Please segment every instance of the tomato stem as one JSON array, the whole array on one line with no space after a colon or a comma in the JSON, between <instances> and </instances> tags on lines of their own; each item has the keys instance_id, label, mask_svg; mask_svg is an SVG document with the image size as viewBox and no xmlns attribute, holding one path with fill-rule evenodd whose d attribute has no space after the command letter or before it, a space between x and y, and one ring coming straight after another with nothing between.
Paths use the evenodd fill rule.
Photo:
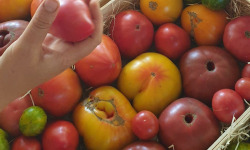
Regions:
<instances>
[{"instance_id":1,"label":"tomato stem","mask_svg":"<svg viewBox=\"0 0 250 150\"><path fill-rule=\"evenodd\" d=\"M250 31L246 31L245 34L246 37L249 38L250 38Z\"/></svg>"}]
</instances>

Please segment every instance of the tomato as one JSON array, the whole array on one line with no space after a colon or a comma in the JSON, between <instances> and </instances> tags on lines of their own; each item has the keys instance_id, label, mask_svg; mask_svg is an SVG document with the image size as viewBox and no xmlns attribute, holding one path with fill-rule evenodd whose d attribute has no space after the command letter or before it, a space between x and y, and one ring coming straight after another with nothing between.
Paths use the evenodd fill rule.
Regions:
<instances>
[{"instance_id":1,"label":"tomato","mask_svg":"<svg viewBox=\"0 0 250 150\"><path fill-rule=\"evenodd\" d=\"M18 0L0 0L0 18L0 22L3 22L13 20L28 20L30 17L30 6L32 2L32 0L24 0L26 1Z\"/></svg>"},{"instance_id":2,"label":"tomato","mask_svg":"<svg viewBox=\"0 0 250 150\"><path fill-rule=\"evenodd\" d=\"M69 68L60 74L46 82L38 86L31 90L31 94L34 101L36 105L42 107L45 111L51 115L58 117L64 116L68 113L73 110L73 109L80 99L82 95L82 89L79 77L77 75L73 70Z\"/></svg>"},{"instance_id":3,"label":"tomato","mask_svg":"<svg viewBox=\"0 0 250 150\"><path fill-rule=\"evenodd\" d=\"M234 116L236 119L245 111L245 107L244 102L240 95L236 92L234 90L228 89L221 89L215 93L212 99L212 108L215 115L220 121L225 123L230 124Z\"/></svg>"},{"instance_id":4,"label":"tomato","mask_svg":"<svg viewBox=\"0 0 250 150\"><path fill-rule=\"evenodd\" d=\"M159 143L152 141L137 141L135 142L134 142L128 145L121 150L165 150L165 148Z\"/></svg>"},{"instance_id":5,"label":"tomato","mask_svg":"<svg viewBox=\"0 0 250 150\"><path fill-rule=\"evenodd\" d=\"M208 8L214 10L220 10L225 9L228 4L229 4L230 0L202 0L202 4Z\"/></svg>"},{"instance_id":6,"label":"tomato","mask_svg":"<svg viewBox=\"0 0 250 150\"><path fill-rule=\"evenodd\" d=\"M8 138L8 136L9 136L7 132L0 128L0 136L5 137L3 138Z\"/></svg>"},{"instance_id":7,"label":"tomato","mask_svg":"<svg viewBox=\"0 0 250 150\"><path fill-rule=\"evenodd\" d=\"M152 22L153 24L158 25L159 25L170 22L175 22L179 17L183 8L183 1L181 0L152 0L140 0L140 9L145 16L149 18Z\"/></svg>"},{"instance_id":8,"label":"tomato","mask_svg":"<svg viewBox=\"0 0 250 150\"><path fill-rule=\"evenodd\" d=\"M35 137L27 137L22 135L18 137L14 139L14 140L11 146L12 146L11 150L41 150L42 148L41 149L41 144L39 140Z\"/></svg>"},{"instance_id":9,"label":"tomato","mask_svg":"<svg viewBox=\"0 0 250 150\"><path fill-rule=\"evenodd\" d=\"M31 106L32 106L32 102L29 95L24 96L26 97L21 97L14 100L5 107L0 113L0 127L2 128L12 136L15 137L21 134L20 130L19 129L19 121L22 114L25 109Z\"/></svg>"},{"instance_id":10,"label":"tomato","mask_svg":"<svg viewBox=\"0 0 250 150\"><path fill-rule=\"evenodd\" d=\"M226 25L224 33L223 38L224 47L231 53L239 60L245 62L249 62L250 60L250 53L249 49L250 45L250 25L249 27L250 21L250 16L242 16L232 20Z\"/></svg>"},{"instance_id":11,"label":"tomato","mask_svg":"<svg viewBox=\"0 0 250 150\"><path fill-rule=\"evenodd\" d=\"M245 64L241 72L241 77L250 77L250 64Z\"/></svg>"},{"instance_id":12,"label":"tomato","mask_svg":"<svg viewBox=\"0 0 250 150\"><path fill-rule=\"evenodd\" d=\"M78 104L73 113L73 121L77 128L80 135L83 137L84 143L87 149L96 150L113 150L120 149L132 142L136 139L131 128L131 122L132 118L136 115L136 112L126 97L120 92L112 86L102 86L95 89L90 93L88 97Z\"/></svg>"},{"instance_id":13,"label":"tomato","mask_svg":"<svg viewBox=\"0 0 250 150\"><path fill-rule=\"evenodd\" d=\"M71 122L63 120L57 120L53 122L46 127L42 136L42 144L43 150L76 150L77 147L79 143L79 135L76 128L75 127Z\"/></svg>"},{"instance_id":14,"label":"tomato","mask_svg":"<svg viewBox=\"0 0 250 150\"><path fill-rule=\"evenodd\" d=\"M41 107L35 106L31 106L23 111L22 116L20 118L19 124L19 128L23 135L28 136L36 136L40 134L43 130L47 122L47 116L43 109Z\"/></svg>"},{"instance_id":15,"label":"tomato","mask_svg":"<svg viewBox=\"0 0 250 150\"><path fill-rule=\"evenodd\" d=\"M120 53L118 48L114 41L106 35L102 35L102 41L90 54L79 61L75 64L75 69L80 78L87 84L90 86L96 87L99 86L112 83L113 81L117 79L120 73L122 66Z\"/></svg>"},{"instance_id":16,"label":"tomato","mask_svg":"<svg viewBox=\"0 0 250 150\"><path fill-rule=\"evenodd\" d=\"M223 35L224 29L227 23L227 15L225 11L224 10L218 11L214 11L210 9L205 7L204 5L199 4L196 4L188 6L182 11L181 18L181 24L184 30L185 30L193 37L196 44L201 45L217 45L221 43Z\"/></svg>"},{"instance_id":17,"label":"tomato","mask_svg":"<svg viewBox=\"0 0 250 150\"><path fill-rule=\"evenodd\" d=\"M236 82L235 87L235 91L244 99L248 101L250 101L250 92L249 94L250 88L250 77L243 77L241 78Z\"/></svg>"},{"instance_id":18,"label":"tomato","mask_svg":"<svg viewBox=\"0 0 250 150\"><path fill-rule=\"evenodd\" d=\"M138 112L142 110L148 110L153 112L157 117L163 109L170 103L178 98L180 94L181 90L181 78L180 73L177 67L170 59L163 55L158 53L151 52L147 52L140 55L131 61L126 64L123 68L118 79L118 88L128 99L132 101L133 106Z\"/></svg>"},{"instance_id":19,"label":"tomato","mask_svg":"<svg viewBox=\"0 0 250 150\"><path fill-rule=\"evenodd\" d=\"M161 25L157 30L155 34L155 38L154 38L156 49L159 53L163 54L169 58L173 60L178 59L185 51L189 50L191 46L191 42L190 37L186 31L180 27L172 23L168 23Z\"/></svg>"},{"instance_id":20,"label":"tomato","mask_svg":"<svg viewBox=\"0 0 250 150\"><path fill-rule=\"evenodd\" d=\"M0 136L0 149L3 150L10 150L10 145L7 139L8 138L3 137L5 136Z\"/></svg>"},{"instance_id":21,"label":"tomato","mask_svg":"<svg viewBox=\"0 0 250 150\"><path fill-rule=\"evenodd\" d=\"M177 150L206 150L217 140L220 135L220 125L218 121L213 113L210 108L203 103L196 99L191 98L187 97L182 97L184 98L177 99L164 109L159 118L159 126L160 124L159 133L159 139L162 144L166 147L173 146Z\"/></svg>"},{"instance_id":22,"label":"tomato","mask_svg":"<svg viewBox=\"0 0 250 150\"><path fill-rule=\"evenodd\" d=\"M183 0L184 4L188 5L191 4L200 3L202 1L200 0Z\"/></svg>"},{"instance_id":23,"label":"tomato","mask_svg":"<svg viewBox=\"0 0 250 150\"><path fill-rule=\"evenodd\" d=\"M85 39L93 33L95 27L94 26L89 8L87 3L83 0L59 0L60 5L58 13L50 29L50 33L66 41L73 42L77 42ZM33 16L36 10L40 4L41 4L42 0L33 0L31 6L31 15Z\"/></svg>"},{"instance_id":24,"label":"tomato","mask_svg":"<svg viewBox=\"0 0 250 150\"><path fill-rule=\"evenodd\" d=\"M129 58L133 58L146 51L149 49L153 41L154 29L153 25L152 24L144 15L137 11L133 10L126 10L128 11L123 11L117 14L114 19L113 19L109 28L109 33L111 38L114 40L118 47L120 51L122 56Z\"/></svg>"},{"instance_id":25,"label":"tomato","mask_svg":"<svg viewBox=\"0 0 250 150\"><path fill-rule=\"evenodd\" d=\"M144 140L149 140L156 136L159 130L159 124L158 119L152 112L145 110L144 110L137 113L132 120L132 129L134 133L139 139Z\"/></svg>"}]
</instances>

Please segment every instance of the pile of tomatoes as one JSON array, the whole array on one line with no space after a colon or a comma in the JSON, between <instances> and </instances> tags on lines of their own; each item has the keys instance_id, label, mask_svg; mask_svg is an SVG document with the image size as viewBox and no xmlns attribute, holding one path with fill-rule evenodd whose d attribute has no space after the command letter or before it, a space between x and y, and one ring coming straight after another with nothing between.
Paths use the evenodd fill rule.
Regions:
<instances>
[{"instance_id":1,"label":"pile of tomatoes","mask_svg":"<svg viewBox=\"0 0 250 150\"><path fill-rule=\"evenodd\" d=\"M32 89L26 96L16 99L0 112L0 127L8 133L9 137L0 129L0 141L5 141L4 138L9 140L12 149L55 150L95 149L99 150L124 149L128 150L137 149L163 150L169 148L179 150L207 149L220 136L221 122L229 126L234 116L236 120L247 108L244 101L250 101L250 64L246 64L250 59L250 16L241 16L235 19L229 20L225 8L229 1L225 0L218 5L215 0L140 0L138 10L124 10L115 15L110 24L107 33L103 34L101 44L96 47L93 52L54 78ZM27 23L22 23L20 32L24 30L23 26L27 26ZM28 108L33 108L30 114ZM32 0L41 3L41 0ZM32 129L35 125L36 129Z\"/></svg>"}]
</instances>

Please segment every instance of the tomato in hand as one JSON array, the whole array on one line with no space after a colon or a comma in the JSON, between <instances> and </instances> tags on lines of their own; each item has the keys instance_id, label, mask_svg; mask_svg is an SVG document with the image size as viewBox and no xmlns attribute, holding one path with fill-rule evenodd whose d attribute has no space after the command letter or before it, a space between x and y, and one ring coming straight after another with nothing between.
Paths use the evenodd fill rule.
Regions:
<instances>
[{"instance_id":1,"label":"tomato in hand","mask_svg":"<svg viewBox=\"0 0 250 150\"><path fill-rule=\"evenodd\" d=\"M95 26L94 28L94 23L93 23L91 14L87 3L83 0L59 0L60 6L58 13L50 29L50 33L51 33L55 36L60 38L66 41L73 42L77 42L85 39L93 33ZM33 0L31 4L31 15L33 16L36 10L43 0Z\"/></svg>"},{"instance_id":2,"label":"tomato in hand","mask_svg":"<svg viewBox=\"0 0 250 150\"><path fill-rule=\"evenodd\" d=\"M235 91L244 99L248 101L250 101L250 91L249 93L250 89L250 78L248 77L244 77L242 78L241 78L236 82L235 87Z\"/></svg>"},{"instance_id":3,"label":"tomato in hand","mask_svg":"<svg viewBox=\"0 0 250 150\"><path fill-rule=\"evenodd\" d=\"M133 10L126 10L128 11L123 11L117 14L114 19L113 19L109 28L110 37L114 40L118 47L120 51L122 56L129 58L133 58L146 51L149 49L153 41L154 29L152 23L141 13L137 11Z\"/></svg>"},{"instance_id":4,"label":"tomato in hand","mask_svg":"<svg viewBox=\"0 0 250 150\"><path fill-rule=\"evenodd\" d=\"M158 119L152 112L145 110L144 110L137 113L132 120L132 130L137 137L142 140L149 140L156 136L159 130L159 124Z\"/></svg>"},{"instance_id":5,"label":"tomato in hand","mask_svg":"<svg viewBox=\"0 0 250 150\"><path fill-rule=\"evenodd\" d=\"M185 30L178 26L172 23L168 23L161 25L156 31L154 40L155 42L156 50L162 54L173 60L177 59L186 51L191 48L191 40L189 35Z\"/></svg>"},{"instance_id":6,"label":"tomato in hand","mask_svg":"<svg viewBox=\"0 0 250 150\"><path fill-rule=\"evenodd\" d=\"M215 93L212 99L212 108L215 115L218 119L219 120L222 122L229 124L232 122L233 117L237 118L236 119L245 111L245 107L244 102L240 95L236 92L234 90L228 89L221 89Z\"/></svg>"},{"instance_id":7,"label":"tomato in hand","mask_svg":"<svg viewBox=\"0 0 250 150\"><path fill-rule=\"evenodd\" d=\"M11 150L41 150L42 148L41 149L41 144L39 140L35 137L27 137L22 135L18 137L13 141Z\"/></svg>"}]
</instances>

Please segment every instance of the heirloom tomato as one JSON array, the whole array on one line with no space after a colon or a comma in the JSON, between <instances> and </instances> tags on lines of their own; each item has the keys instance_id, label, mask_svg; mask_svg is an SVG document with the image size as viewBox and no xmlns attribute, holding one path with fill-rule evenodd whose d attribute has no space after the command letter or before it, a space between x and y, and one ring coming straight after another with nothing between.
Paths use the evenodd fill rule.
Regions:
<instances>
[{"instance_id":1,"label":"heirloom tomato","mask_svg":"<svg viewBox=\"0 0 250 150\"><path fill-rule=\"evenodd\" d=\"M93 33L95 27L94 26L94 22L93 24L91 13L89 9L88 4L84 1L86 0L59 0L60 6L58 13L50 29L50 33L51 33L55 36L60 38L66 41L73 42L77 42L85 39ZM38 7L42 2L44 0L33 0L31 4L31 16L33 16Z\"/></svg>"},{"instance_id":2,"label":"heirloom tomato","mask_svg":"<svg viewBox=\"0 0 250 150\"><path fill-rule=\"evenodd\" d=\"M73 121L80 134L83 138L85 145L87 149L96 150L116 150L120 149L134 141L136 138L131 128L131 122L132 118L136 115L136 112L128 100L123 94L113 87L109 86L102 86L95 89L90 93L88 97L78 104L73 113Z\"/></svg>"},{"instance_id":3,"label":"heirloom tomato","mask_svg":"<svg viewBox=\"0 0 250 150\"><path fill-rule=\"evenodd\" d=\"M117 46L111 38L106 35L102 35L102 42L87 56L83 58L75 64L75 69L80 78L87 84L90 86L96 87L101 85L108 84L109 84L118 78L119 75L121 70L122 65L121 62L121 58L119 50Z\"/></svg>"},{"instance_id":4,"label":"heirloom tomato","mask_svg":"<svg viewBox=\"0 0 250 150\"><path fill-rule=\"evenodd\" d=\"M23 135L20 136L14 139L14 141L13 141L11 146L11 150L40 150L42 149L40 141L35 137L27 137Z\"/></svg>"},{"instance_id":5,"label":"heirloom tomato","mask_svg":"<svg viewBox=\"0 0 250 150\"><path fill-rule=\"evenodd\" d=\"M134 142L128 145L121 150L165 150L165 149L160 143L153 141L137 141L135 142Z\"/></svg>"},{"instance_id":6,"label":"heirloom tomato","mask_svg":"<svg viewBox=\"0 0 250 150\"><path fill-rule=\"evenodd\" d=\"M193 5L188 6L182 11L181 18L181 24L185 31L186 30L193 38L197 45L217 45L221 43L223 35L224 29L228 21L227 20L227 15L225 11L223 10L218 11L214 11L200 4L195 4Z\"/></svg>"},{"instance_id":7,"label":"heirloom tomato","mask_svg":"<svg viewBox=\"0 0 250 150\"><path fill-rule=\"evenodd\" d=\"M42 107L45 111L51 115L58 117L61 117L66 114L73 110L73 109L80 99L82 95L82 88L81 86L79 77L77 75L72 69L68 68L60 74L56 76L48 81L38 86L31 90L31 94L35 104L38 106Z\"/></svg>"},{"instance_id":8,"label":"heirloom tomato","mask_svg":"<svg viewBox=\"0 0 250 150\"><path fill-rule=\"evenodd\" d=\"M179 17L182 11L183 7L183 0L140 0L140 9L146 17L147 17L151 20L153 24L158 25L169 22L175 22Z\"/></svg>"},{"instance_id":9,"label":"heirloom tomato","mask_svg":"<svg viewBox=\"0 0 250 150\"><path fill-rule=\"evenodd\" d=\"M243 77L241 78L236 82L235 87L235 91L244 99L248 101L250 101L250 91L249 93L250 89L250 77Z\"/></svg>"},{"instance_id":10,"label":"heirloom tomato","mask_svg":"<svg viewBox=\"0 0 250 150\"><path fill-rule=\"evenodd\" d=\"M250 77L250 64L245 64L243 68L241 73L241 77Z\"/></svg>"},{"instance_id":11,"label":"heirloom tomato","mask_svg":"<svg viewBox=\"0 0 250 150\"><path fill-rule=\"evenodd\" d=\"M134 108L138 111L144 110L148 110L153 112L157 117L163 109L170 103L179 97L181 90L181 78L180 73L177 67L170 59L163 55L158 53L150 52L141 54L134 59L126 64L123 68L118 79L118 88L128 99L132 101Z\"/></svg>"}]
</instances>

